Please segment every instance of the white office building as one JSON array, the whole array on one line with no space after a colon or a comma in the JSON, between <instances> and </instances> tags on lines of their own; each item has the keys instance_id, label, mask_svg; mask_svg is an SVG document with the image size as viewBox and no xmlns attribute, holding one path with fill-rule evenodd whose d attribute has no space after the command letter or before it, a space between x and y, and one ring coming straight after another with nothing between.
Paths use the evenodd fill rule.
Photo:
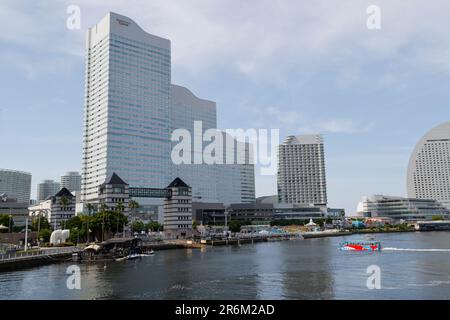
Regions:
<instances>
[{"instance_id":1,"label":"white office building","mask_svg":"<svg viewBox=\"0 0 450 320\"><path fill-rule=\"evenodd\" d=\"M407 174L407 191L409 197L423 199L433 199L438 201L450 208L450 121L436 127L427 133L417 144L410 158Z\"/></svg>"},{"instance_id":2,"label":"white office building","mask_svg":"<svg viewBox=\"0 0 450 320\"><path fill-rule=\"evenodd\" d=\"M212 101L201 99L195 96L191 91L184 87L173 85L171 87L171 130L184 129L190 133L191 141L190 163L175 164L171 160L171 178L174 179L178 177L191 187L194 201L199 202L217 202L217 180L216 176L217 172L216 166L202 163L194 163L194 159L202 159L203 149L206 145L203 141L203 135L206 130L217 128L216 117L216 103ZM179 141L172 141L173 148ZM198 131L193 130L196 123Z\"/></svg>"},{"instance_id":3,"label":"white office building","mask_svg":"<svg viewBox=\"0 0 450 320\"><path fill-rule=\"evenodd\" d=\"M390 218L396 220L408 220L412 221L425 220L430 220L434 217L441 217L445 219L450 219L450 210L446 208L439 202L435 200L427 199L406 198L394 196L376 195L362 197L362 201L357 205L357 213L360 217L371 218Z\"/></svg>"},{"instance_id":4,"label":"white office building","mask_svg":"<svg viewBox=\"0 0 450 320\"><path fill-rule=\"evenodd\" d=\"M289 136L285 139L284 143L279 146L278 183L278 199L280 203L290 203L313 204L322 205L327 203L326 177L325 168L324 143L321 135L302 135L298 136Z\"/></svg>"},{"instance_id":5,"label":"white office building","mask_svg":"<svg viewBox=\"0 0 450 320\"><path fill-rule=\"evenodd\" d=\"M65 188L72 192L79 192L81 189L81 176L78 172L70 171L61 176L61 178L60 182L61 188Z\"/></svg>"},{"instance_id":6,"label":"white office building","mask_svg":"<svg viewBox=\"0 0 450 320\"><path fill-rule=\"evenodd\" d=\"M200 140L199 149L192 149L192 157L201 155L204 145L201 138L205 130L217 127L215 102L198 98L186 88L171 84L171 45L169 40L146 33L132 19L110 12L95 26L89 29L87 35L85 123L81 189L81 198L83 202L96 201L98 188L113 171L129 184L130 188L137 187L161 188L167 186L175 177L180 177L192 188L193 196L197 201L217 202L226 198L227 202L237 202L254 200L254 166L187 164L175 167L171 159L171 152L174 144L170 139L173 130L180 128L188 129L192 134L192 142L196 139ZM164 204L161 199L144 199L136 199L142 206L153 209ZM202 121L202 130L194 137L194 121Z\"/></svg>"},{"instance_id":7,"label":"white office building","mask_svg":"<svg viewBox=\"0 0 450 320\"><path fill-rule=\"evenodd\" d=\"M165 187L170 181L170 142L170 107L169 103L171 75L171 48L170 41L147 33L140 28L134 21L127 17L109 12L98 24L88 30L87 35L85 114L82 184L82 202L96 199L98 192L98 188L114 171L131 186L137 187L142 186Z\"/></svg>"},{"instance_id":8,"label":"white office building","mask_svg":"<svg viewBox=\"0 0 450 320\"><path fill-rule=\"evenodd\" d=\"M188 184L192 190L193 201L198 202L245 203L255 202L255 188L253 154L249 143L239 142L232 137L217 129L216 104L215 102L198 98L186 88L172 84L171 103L171 119L172 131L178 129L185 129L189 131L191 138L191 151L190 155L191 163L185 164L172 164L172 178L180 178ZM208 129L216 129L218 134L222 137L223 155L222 164L208 164L203 161L203 151L212 141L203 141L202 137ZM232 163L227 163L227 154L233 159ZM226 143L228 138L232 141L232 145ZM173 141L172 146L176 145L180 141ZM200 159L200 163L196 163L196 159ZM244 149L246 152L237 152Z\"/></svg>"},{"instance_id":9,"label":"white office building","mask_svg":"<svg viewBox=\"0 0 450 320\"><path fill-rule=\"evenodd\" d=\"M19 203L24 203L28 205L30 200L31 184L31 174L26 172L4 169L0 169L0 195L4 194L4 195L14 199Z\"/></svg>"},{"instance_id":10,"label":"white office building","mask_svg":"<svg viewBox=\"0 0 450 320\"><path fill-rule=\"evenodd\" d=\"M37 185L37 198L38 202L46 200L48 197L53 196L61 189L60 183L53 180L45 180L43 181Z\"/></svg>"}]
</instances>

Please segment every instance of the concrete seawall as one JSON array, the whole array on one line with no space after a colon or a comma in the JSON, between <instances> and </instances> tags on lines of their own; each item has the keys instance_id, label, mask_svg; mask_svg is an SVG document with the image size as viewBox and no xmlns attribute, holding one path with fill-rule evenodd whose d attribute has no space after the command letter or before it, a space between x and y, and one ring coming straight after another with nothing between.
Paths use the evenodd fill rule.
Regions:
<instances>
[{"instance_id":1,"label":"concrete seawall","mask_svg":"<svg viewBox=\"0 0 450 320\"><path fill-rule=\"evenodd\" d=\"M72 259L72 254L80 251L80 249L71 247L67 248L44 250L32 252L7 255L2 255L0 258L0 272L3 271L13 270L21 268L26 268L60 262L69 261Z\"/></svg>"}]
</instances>

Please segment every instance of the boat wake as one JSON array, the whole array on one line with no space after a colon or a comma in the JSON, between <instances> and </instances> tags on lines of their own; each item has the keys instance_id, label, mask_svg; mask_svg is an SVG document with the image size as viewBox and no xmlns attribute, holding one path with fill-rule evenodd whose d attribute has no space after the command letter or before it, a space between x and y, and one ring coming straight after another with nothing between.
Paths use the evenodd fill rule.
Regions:
<instances>
[{"instance_id":1,"label":"boat wake","mask_svg":"<svg viewBox=\"0 0 450 320\"><path fill-rule=\"evenodd\" d=\"M404 251L421 252L450 252L450 249L422 249L404 248L400 248L386 247L381 249L383 250L381 251Z\"/></svg>"}]
</instances>

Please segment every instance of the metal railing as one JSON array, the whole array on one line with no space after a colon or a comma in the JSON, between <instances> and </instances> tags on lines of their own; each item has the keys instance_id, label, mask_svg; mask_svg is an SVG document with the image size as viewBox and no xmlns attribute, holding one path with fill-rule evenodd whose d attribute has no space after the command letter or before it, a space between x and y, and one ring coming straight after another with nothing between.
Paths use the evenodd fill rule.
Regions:
<instances>
[{"instance_id":1,"label":"metal railing","mask_svg":"<svg viewBox=\"0 0 450 320\"><path fill-rule=\"evenodd\" d=\"M77 247L65 247L67 248L43 249L36 250L30 249L30 251L24 252L19 252L4 254L0 254L0 262L4 262L12 260L16 260L25 259L31 257L45 256L49 256L67 253L72 253L80 251L81 249Z\"/></svg>"}]
</instances>

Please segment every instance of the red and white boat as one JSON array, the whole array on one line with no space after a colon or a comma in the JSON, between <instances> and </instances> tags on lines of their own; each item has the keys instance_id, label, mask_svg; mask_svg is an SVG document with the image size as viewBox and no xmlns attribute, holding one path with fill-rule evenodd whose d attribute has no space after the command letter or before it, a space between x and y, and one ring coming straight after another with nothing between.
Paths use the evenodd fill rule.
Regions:
<instances>
[{"instance_id":1,"label":"red and white boat","mask_svg":"<svg viewBox=\"0 0 450 320\"><path fill-rule=\"evenodd\" d=\"M381 243L377 241L348 241L340 243L339 249L345 251L381 251Z\"/></svg>"}]
</instances>

